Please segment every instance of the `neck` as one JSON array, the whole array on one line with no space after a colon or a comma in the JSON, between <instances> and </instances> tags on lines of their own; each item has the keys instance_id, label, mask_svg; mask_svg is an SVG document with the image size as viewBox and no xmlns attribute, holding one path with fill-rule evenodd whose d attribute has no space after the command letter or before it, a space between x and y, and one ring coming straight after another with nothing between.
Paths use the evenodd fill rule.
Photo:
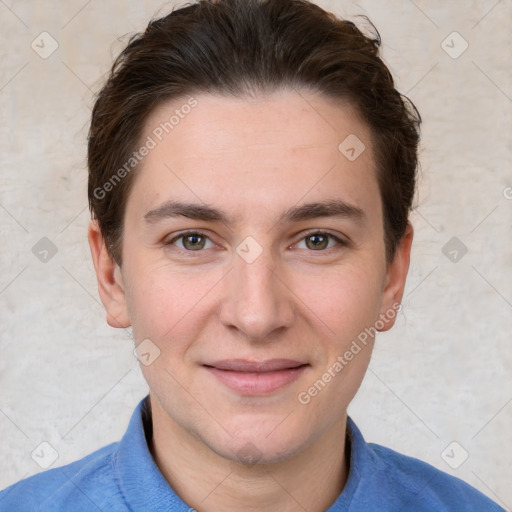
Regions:
<instances>
[{"instance_id":1,"label":"neck","mask_svg":"<svg viewBox=\"0 0 512 512\"><path fill-rule=\"evenodd\" d=\"M300 452L278 463L246 465L220 456L198 439L171 419L160 407L157 400L152 400L153 437L148 444L154 459L161 472L173 489L186 503L203 512L244 510L250 512L290 512L300 510L311 512L324 512L338 497L346 483L348 472L348 464L345 447L346 415Z\"/></svg>"}]
</instances>

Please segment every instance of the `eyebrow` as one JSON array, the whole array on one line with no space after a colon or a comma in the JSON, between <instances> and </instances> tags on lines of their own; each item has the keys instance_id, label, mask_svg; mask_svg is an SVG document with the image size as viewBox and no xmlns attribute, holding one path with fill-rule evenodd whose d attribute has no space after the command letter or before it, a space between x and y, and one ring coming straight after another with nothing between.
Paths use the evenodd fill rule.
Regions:
<instances>
[{"instance_id":1,"label":"eyebrow","mask_svg":"<svg viewBox=\"0 0 512 512\"><path fill-rule=\"evenodd\" d=\"M181 216L196 220L205 221L215 221L233 225L239 219L232 216L223 210L206 204L187 203L179 201L168 200L156 208L149 211L144 215L145 222L149 224L154 224L166 219ZM363 210L340 199L335 199L318 202L313 202L291 207L280 215L278 222L298 222L318 218L327 217L346 218L361 222L365 219L365 214Z\"/></svg>"}]
</instances>

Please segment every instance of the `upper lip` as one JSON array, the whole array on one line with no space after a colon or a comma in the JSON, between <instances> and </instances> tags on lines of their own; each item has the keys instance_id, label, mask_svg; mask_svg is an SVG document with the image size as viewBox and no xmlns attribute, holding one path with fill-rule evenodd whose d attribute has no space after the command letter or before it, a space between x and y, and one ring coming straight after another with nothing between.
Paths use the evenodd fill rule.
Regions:
<instances>
[{"instance_id":1,"label":"upper lip","mask_svg":"<svg viewBox=\"0 0 512 512\"><path fill-rule=\"evenodd\" d=\"M230 359L226 360L222 360L206 363L205 366L213 367L220 370L240 372L249 372L253 373L277 371L296 368L304 365L307 363L289 359L274 359L262 361L252 361L241 359Z\"/></svg>"}]
</instances>

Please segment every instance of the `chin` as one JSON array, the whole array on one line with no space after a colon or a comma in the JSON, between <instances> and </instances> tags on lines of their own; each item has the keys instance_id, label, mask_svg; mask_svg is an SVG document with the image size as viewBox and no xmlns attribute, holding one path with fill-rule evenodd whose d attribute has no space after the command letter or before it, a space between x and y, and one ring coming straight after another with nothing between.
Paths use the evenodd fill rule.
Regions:
<instances>
[{"instance_id":1,"label":"chin","mask_svg":"<svg viewBox=\"0 0 512 512\"><path fill-rule=\"evenodd\" d=\"M236 432L233 436L229 436L223 430L222 437L201 439L211 450L220 456L233 462L249 466L267 464L275 464L286 460L305 449L311 441L311 436L302 428L298 432L291 426L286 424L286 420L280 424L274 421L269 428L269 422L265 422L265 428L256 427L254 419L252 425L237 425L236 429L225 429L231 433Z\"/></svg>"},{"instance_id":2,"label":"chin","mask_svg":"<svg viewBox=\"0 0 512 512\"><path fill-rule=\"evenodd\" d=\"M255 439L255 442L248 440L247 441L237 440L237 442L231 442L227 445L217 446L211 445L210 448L220 456L235 463L242 464L247 466L275 464L285 461L289 459L301 451L302 443L293 443L288 439L282 443L264 443L263 440Z\"/></svg>"}]
</instances>

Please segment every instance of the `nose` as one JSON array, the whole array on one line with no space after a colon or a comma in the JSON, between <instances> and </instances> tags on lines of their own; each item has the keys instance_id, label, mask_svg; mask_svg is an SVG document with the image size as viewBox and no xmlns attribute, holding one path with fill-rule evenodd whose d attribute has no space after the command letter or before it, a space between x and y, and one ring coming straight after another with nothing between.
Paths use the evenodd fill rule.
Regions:
<instances>
[{"instance_id":1,"label":"nose","mask_svg":"<svg viewBox=\"0 0 512 512\"><path fill-rule=\"evenodd\" d=\"M248 342L259 343L273 341L290 327L294 321L295 309L293 302L293 294L286 282L286 277L275 262L270 250L264 250L251 264L238 254L234 254L233 267L224 280L223 298L220 310L220 321L229 329L239 331Z\"/></svg>"}]
</instances>

